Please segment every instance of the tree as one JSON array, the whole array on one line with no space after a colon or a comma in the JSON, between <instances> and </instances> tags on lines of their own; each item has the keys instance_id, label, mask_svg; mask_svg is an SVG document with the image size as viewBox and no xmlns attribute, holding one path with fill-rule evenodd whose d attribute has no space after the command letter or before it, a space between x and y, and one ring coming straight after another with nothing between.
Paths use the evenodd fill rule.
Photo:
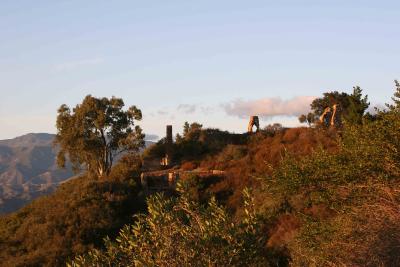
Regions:
<instances>
[{"instance_id":1,"label":"tree","mask_svg":"<svg viewBox=\"0 0 400 267\"><path fill-rule=\"evenodd\" d=\"M183 129L183 136L186 136L189 132L190 128L190 124L186 121L184 124Z\"/></svg>"},{"instance_id":2,"label":"tree","mask_svg":"<svg viewBox=\"0 0 400 267\"><path fill-rule=\"evenodd\" d=\"M309 125L315 123L322 114L327 107L331 107L335 104L339 105L341 117L346 121L352 123L360 124L365 112L369 106L368 96L362 96L362 89L358 86L353 87L353 93L350 95L344 92L339 93L338 91L328 92L323 94L323 97L315 99L311 104L311 110L313 111L306 115L301 115L298 120L302 123L308 123Z\"/></svg>"},{"instance_id":3,"label":"tree","mask_svg":"<svg viewBox=\"0 0 400 267\"><path fill-rule=\"evenodd\" d=\"M307 115L303 114L304 115L300 115L298 119L299 119L300 123L307 123L310 127L314 122L315 124L316 118L316 117L314 113L310 112Z\"/></svg>"},{"instance_id":4,"label":"tree","mask_svg":"<svg viewBox=\"0 0 400 267\"><path fill-rule=\"evenodd\" d=\"M393 81L395 82L396 90L393 97L391 98L394 103L395 104L386 104L386 107L390 109L388 110L392 110L392 111L400 108L400 84L398 80Z\"/></svg>"},{"instance_id":5,"label":"tree","mask_svg":"<svg viewBox=\"0 0 400 267\"><path fill-rule=\"evenodd\" d=\"M198 133L202 130L203 125L196 122L194 122L190 124L187 122L185 122L183 128L183 137L186 139L192 139L196 137L198 137Z\"/></svg>"},{"instance_id":6,"label":"tree","mask_svg":"<svg viewBox=\"0 0 400 267\"><path fill-rule=\"evenodd\" d=\"M263 130L268 133L274 134L283 130L285 128L281 125L283 124L277 123L272 123L274 124L270 124L265 127L264 128Z\"/></svg>"},{"instance_id":7,"label":"tree","mask_svg":"<svg viewBox=\"0 0 400 267\"><path fill-rule=\"evenodd\" d=\"M361 124L365 111L366 111L370 104L368 101L368 97L367 95L363 97L362 94L362 89L358 86L354 87L353 88L353 92L352 94L348 96L348 102L349 104L347 108L347 112L343 114L345 116L343 116L346 121L358 124Z\"/></svg>"},{"instance_id":8,"label":"tree","mask_svg":"<svg viewBox=\"0 0 400 267\"><path fill-rule=\"evenodd\" d=\"M144 134L139 126L134 126L134 120L141 120L142 116L141 111L133 105L127 111L123 111L124 103L122 99L114 97L110 98L95 98L88 94L83 101L72 110L65 104L59 108L56 126L57 126L57 134L55 140L55 144L61 147L57 156L57 164L61 167L65 167L66 159L66 155L70 160L74 170L79 171L83 166L91 173L95 173L100 177L104 175L108 175L110 171L116 156L125 152L137 152L140 148L144 146Z\"/></svg>"}]
</instances>

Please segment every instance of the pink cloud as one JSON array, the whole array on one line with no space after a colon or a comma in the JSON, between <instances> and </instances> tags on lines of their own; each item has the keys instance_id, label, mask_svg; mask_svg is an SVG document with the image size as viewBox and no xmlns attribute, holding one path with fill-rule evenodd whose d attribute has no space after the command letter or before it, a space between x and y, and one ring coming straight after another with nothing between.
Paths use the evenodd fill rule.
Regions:
<instances>
[{"instance_id":1,"label":"pink cloud","mask_svg":"<svg viewBox=\"0 0 400 267\"><path fill-rule=\"evenodd\" d=\"M317 97L311 96L298 96L291 99L283 100L279 97L273 98L266 98L255 100L245 100L239 99L223 105L225 110L228 115L237 116L241 118L247 118L248 116L257 115L264 118L268 118L276 116L298 116L302 114L310 112L310 103Z\"/></svg>"}]
</instances>

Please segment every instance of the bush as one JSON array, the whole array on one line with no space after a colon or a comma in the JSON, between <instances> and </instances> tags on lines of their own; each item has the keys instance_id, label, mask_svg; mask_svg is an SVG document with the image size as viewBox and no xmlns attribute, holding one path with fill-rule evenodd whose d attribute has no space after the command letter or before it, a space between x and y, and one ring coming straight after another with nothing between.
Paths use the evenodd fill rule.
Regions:
<instances>
[{"instance_id":1,"label":"bush","mask_svg":"<svg viewBox=\"0 0 400 267\"><path fill-rule=\"evenodd\" d=\"M289 213L299 221L297 234L290 240L286 240L284 245L288 246L293 266L397 266L400 261L400 237L399 232L400 222L397 210L400 203L400 158L398 152L400 148L400 114L396 111L380 112L374 121L365 121L360 125L345 125L339 140L339 149L333 153L320 149L303 158L297 158L289 154L265 181L265 185L268 191L264 191L264 199L270 198L282 201L274 203L265 210L265 216L278 220ZM286 209L278 210L285 203Z\"/></svg>"},{"instance_id":2,"label":"bush","mask_svg":"<svg viewBox=\"0 0 400 267\"><path fill-rule=\"evenodd\" d=\"M217 161L220 162L226 162L224 163L234 160L238 160L244 157L247 153L246 147L245 146L229 145L227 146L226 146L224 150L220 153L218 155Z\"/></svg>"},{"instance_id":3,"label":"bush","mask_svg":"<svg viewBox=\"0 0 400 267\"><path fill-rule=\"evenodd\" d=\"M197 164L195 162L191 161L186 161L188 162L184 162L181 166L181 169L184 170L189 171L193 170L197 168Z\"/></svg>"},{"instance_id":4,"label":"bush","mask_svg":"<svg viewBox=\"0 0 400 267\"><path fill-rule=\"evenodd\" d=\"M202 206L192 200L184 193L176 199L168 199L161 195L152 196L148 201L148 215L137 215L135 224L124 227L114 243L108 238L105 243L106 248L104 251L98 250L93 250L86 255L77 257L69 266L269 266L264 249L264 239L260 232L260 224L255 213L249 193L246 191L246 217L239 223L233 224L225 210L216 204L215 199L211 199L207 206Z\"/></svg>"}]
</instances>

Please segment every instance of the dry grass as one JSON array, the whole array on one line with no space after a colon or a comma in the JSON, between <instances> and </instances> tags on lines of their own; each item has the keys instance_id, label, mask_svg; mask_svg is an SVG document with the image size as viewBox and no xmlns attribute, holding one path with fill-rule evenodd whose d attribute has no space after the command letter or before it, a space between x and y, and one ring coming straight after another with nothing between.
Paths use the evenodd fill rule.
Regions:
<instances>
[{"instance_id":1,"label":"dry grass","mask_svg":"<svg viewBox=\"0 0 400 267\"><path fill-rule=\"evenodd\" d=\"M348 188L348 190L357 190L361 198L359 201L354 201L352 205L345 206L342 211L332 218L327 220L320 220L318 224L313 224L314 230L317 225L330 234L319 239L318 230L312 233L306 232L313 228L303 227L302 232L303 238L295 239L288 243L292 254L292 266L400 266L400 186L389 187L381 184L366 184L364 185L358 185L353 188ZM308 239L303 237L308 235Z\"/></svg>"},{"instance_id":2,"label":"dry grass","mask_svg":"<svg viewBox=\"0 0 400 267\"><path fill-rule=\"evenodd\" d=\"M227 199L222 199L223 203L227 205L228 209L232 211L236 211L241 207L242 199L242 191L245 187L258 188L262 185L257 178L263 177L271 173L274 168L279 164L287 152L296 157L303 157L309 155L315 150L320 147L333 152L337 150L337 144L336 140L337 134L335 131L325 131L308 128L291 128L276 132L274 136L264 135L261 133L251 136L247 145L229 145L221 152L215 156L201 162L200 164L202 168L224 170L228 172L226 178L215 184L210 187L210 191L216 194L222 195Z\"/></svg>"}]
</instances>

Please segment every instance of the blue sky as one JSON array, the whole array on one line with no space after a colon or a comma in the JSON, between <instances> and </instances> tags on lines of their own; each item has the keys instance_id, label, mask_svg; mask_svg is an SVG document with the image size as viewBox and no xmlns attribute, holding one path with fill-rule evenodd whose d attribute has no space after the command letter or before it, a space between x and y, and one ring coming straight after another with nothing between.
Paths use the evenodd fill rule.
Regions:
<instances>
[{"instance_id":1,"label":"blue sky","mask_svg":"<svg viewBox=\"0 0 400 267\"><path fill-rule=\"evenodd\" d=\"M373 104L381 104L388 101L394 90L393 80L400 77L398 64L400 57L400 1L235 1L231 0L211 1L74 1L17 1L1 0L0 6L0 139L9 138L30 132L55 132L56 109L63 103L73 106L81 101L85 95L122 97L127 105L137 105L145 113L141 125L148 134L164 135L165 124L173 124L179 132L184 121L199 121L206 126L241 132L246 130L248 114L258 112L262 117L262 125L277 122L290 126L297 125L295 115L307 108L309 100L329 90L350 91L354 85L361 85Z\"/></svg>"}]
</instances>

